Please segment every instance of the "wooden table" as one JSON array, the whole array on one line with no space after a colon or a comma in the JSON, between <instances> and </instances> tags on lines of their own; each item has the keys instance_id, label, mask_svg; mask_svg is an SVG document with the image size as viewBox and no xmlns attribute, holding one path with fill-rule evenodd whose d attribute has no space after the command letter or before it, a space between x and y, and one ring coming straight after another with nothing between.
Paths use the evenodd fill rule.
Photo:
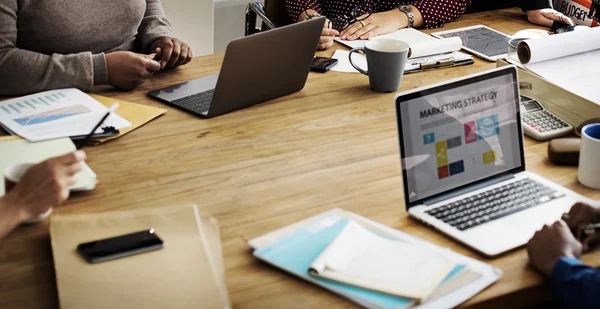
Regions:
<instances>
[{"instance_id":1,"label":"wooden table","mask_svg":"<svg viewBox=\"0 0 600 309\"><path fill-rule=\"evenodd\" d=\"M259 262L252 257L246 242L251 238L335 207L346 209L467 255L481 259L502 269L505 273L501 280L463 305L470 308L514 308L531 306L548 300L551 294L542 277L528 266L525 250L519 250L494 260L487 260L464 247L410 219L404 208L397 133L392 94L378 94L369 90L367 77L359 74L330 72L325 74L311 73L306 87L298 93L214 119L203 120L169 107L166 115L123 137L103 145L88 148L89 164L98 175L99 183L93 192L75 195L63 206L54 211L61 213L86 213L147 207L198 203L203 211L216 217L220 221L228 288L235 308L353 308L350 302ZM47 222L35 226L19 228L0 243L0 308L58 308L58 303ZM184 68L155 76L133 93L120 93L110 89L98 89L95 93L154 106L165 106L146 97L146 91L218 72L222 54L197 58ZM526 138L526 162L529 169L576 191L598 199L600 194L578 185L575 168L553 166L546 158L546 143L538 143ZM517 9L468 15L448 25L445 29L482 23L509 34L531 26ZM496 65L476 59L473 65L405 75L402 91L492 68ZM588 255L583 260L588 261L596 256Z\"/></svg>"}]
</instances>

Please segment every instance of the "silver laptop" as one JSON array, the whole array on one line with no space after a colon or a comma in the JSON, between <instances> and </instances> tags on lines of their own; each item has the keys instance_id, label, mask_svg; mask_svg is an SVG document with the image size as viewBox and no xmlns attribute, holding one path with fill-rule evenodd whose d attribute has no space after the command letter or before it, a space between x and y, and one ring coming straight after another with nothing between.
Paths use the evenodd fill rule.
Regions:
<instances>
[{"instance_id":1,"label":"silver laptop","mask_svg":"<svg viewBox=\"0 0 600 309\"><path fill-rule=\"evenodd\" d=\"M304 88L310 68L323 27L326 18L322 17L252 35L232 41L228 44L220 73L150 92L148 95L204 118L211 118L296 92Z\"/></svg>"},{"instance_id":2,"label":"silver laptop","mask_svg":"<svg viewBox=\"0 0 600 309\"><path fill-rule=\"evenodd\" d=\"M523 245L545 224L555 222L576 202L588 199L525 169L523 135L520 118L519 87L516 68L509 66L423 88L398 94L395 99L400 145L405 204L410 215L418 220L487 256L494 256Z\"/></svg>"}]
</instances>

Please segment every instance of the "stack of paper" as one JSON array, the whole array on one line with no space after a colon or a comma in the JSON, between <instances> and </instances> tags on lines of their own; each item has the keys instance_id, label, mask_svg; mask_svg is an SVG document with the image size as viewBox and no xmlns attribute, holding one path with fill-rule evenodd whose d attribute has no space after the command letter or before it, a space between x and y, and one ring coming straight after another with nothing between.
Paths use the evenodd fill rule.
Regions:
<instances>
[{"instance_id":1,"label":"stack of paper","mask_svg":"<svg viewBox=\"0 0 600 309\"><path fill-rule=\"evenodd\" d=\"M0 171L4 171L8 167L16 164L27 163L38 163L47 159L69 153L75 151L76 147L69 138L64 138L35 143L30 142L15 136L8 136L0 138ZM76 183L71 188L72 191L80 191L91 190L95 187L97 182L96 175L86 163L82 163L83 169L80 173L76 175ZM4 194L4 177L0 177L0 196Z\"/></svg>"},{"instance_id":2,"label":"stack of paper","mask_svg":"<svg viewBox=\"0 0 600 309\"><path fill-rule=\"evenodd\" d=\"M48 91L0 102L0 125L11 134L18 135L30 141L39 141L65 137L87 135L108 111L107 107L79 90L71 88L65 89ZM96 133L104 132L102 128L110 126L119 129L130 127L131 123L118 115L119 109L110 115Z\"/></svg>"},{"instance_id":3,"label":"stack of paper","mask_svg":"<svg viewBox=\"0 0 600 309\"><path fill-rule=\"evenodd\" d=\"M355 222L350 221L341 233L311 265L310 274L316 276L398 296L414 299L420 302L430 295L458 265L436 253L412 244L382 237L368 230Z\"/></svg>"},{"instance_id":4,"label":"stack of paper","mask_svg":"<svg viewBox=\"0 0 600 309\"><path fill-rule=\"evenodd\" d=\"M462 41L458 38L438 39L412 28L405 28L389 34L378 36L373 39L386 38L390 38L400 40L406 42L410 47L410 54L405 67L405 73L417 72L421 70L421 64L433 64L450 60L456 65L473 63L472 56L458 51L462 48ZM343 50L336 50L332 58L338 59L338 64L331 70L342 72L359 72L351 66L348 57L350 52ZM336 41L351 48L363 47L368 40L359 40L349 41L336 38ZM354 54L352 58L354 63L363 69L367 69L365 55L358 54Z\"/></svg>"},{"instance_id":5,"label":"stack of paper","mask_svg":"<svg viewBox=\"0 0 600 309\"><path fill-rule=\"evenodd\" d=\"M367 308L395 309L416 307L421 308L452 308L472 297L501 277L501 272L496 268L426 242L359 216L339 209L336 209L257 238L250 241L250 246L255 249L254 254L257 258L347 298Z\"/></svg>"},{"instance_id":6,"label":"stack of paper","mask_svg":"<svg viewBox=\"0 0 600 309\"><path fill-rule=\"evenodd\" d=\"M440 54L455 52L462 48L462 41L458 37L443 39L437 39L415 29L411 28L404 28L388 34L378 36L372 39L395 39L400 40L408 44L410 48L410 53L409 58L416 58ZM337 36L334 40L351 48L363 47L368 40L354 40L350 41L341 39Z\"/></svg>"},{"instance_id":7,"label":"stack of paper","mask_svg":"<svg viewBox=\"0 0 600 309\"><path fill-rule=\"evenodd\" d=\"M156 209L141 209L136 211L78 215L56 215L52 217L50 231L60 306L64 309L74 308L99 309L111 308L180 309L200 308L217 309L231 308L225 282L224 269L218 224L215 219L200 216L197 205L183 207L172 207ZM154 228L156 233L165 243L163 249L90 265L77 253L76 248L80 243L122 235Z\"/></svg>"}]
</instances>

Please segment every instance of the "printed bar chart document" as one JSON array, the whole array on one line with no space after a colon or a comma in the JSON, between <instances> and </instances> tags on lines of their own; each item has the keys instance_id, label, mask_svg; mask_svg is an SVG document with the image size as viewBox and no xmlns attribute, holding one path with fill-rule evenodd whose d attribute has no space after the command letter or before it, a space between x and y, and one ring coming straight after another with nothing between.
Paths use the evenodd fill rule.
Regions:
<instances>
[{"instance_id":1,"label":"printed bar chart document","mask_svg":"<svg viewBox=\"0 0 600 309\"><path fill-rule=\"evenodd\" d=\"M12 134L20 136L30 141L39 141L81 135L87 135L104 115L108 111L107 107L92 98L78 89L71 88L43 92L0 102L0 123L5 130ZM131 123L114 113L107 118L102 127L98 129L97 133L101 133L103 127L111 126L117 129L130 127Z\"/></svg>"}]
</instances>

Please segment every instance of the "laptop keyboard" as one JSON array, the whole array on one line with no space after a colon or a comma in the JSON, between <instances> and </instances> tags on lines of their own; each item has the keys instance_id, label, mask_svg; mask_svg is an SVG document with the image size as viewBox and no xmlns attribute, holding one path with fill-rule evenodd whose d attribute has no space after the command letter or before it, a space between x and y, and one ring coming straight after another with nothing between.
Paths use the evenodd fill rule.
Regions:
<instances>
[{"instance_id":1,"label":"laptop keyboard","mask_svg":"<svg viewBox=\"0 0 600 309\"><path fill-rule=\"evenodd\" d=\"M170 102L173 104L181 107L192 112L200 114L205 114L208 112L214 93L214 89L210 90L172 101Z\"/></svg>"},{"instance_id":2,"label":"laptop keyboard","mask_svg":"<svg viewBox=\"0 0 600 309\"><path fill-rule=\"evenodd\" d=\"M531 179L523 179L461 200L427 211L426 213L462 231L469 229L474 227L541 204L546 203L552 200L564 196L565 194L549 188Z\"/></svg>"}]
</instances>

